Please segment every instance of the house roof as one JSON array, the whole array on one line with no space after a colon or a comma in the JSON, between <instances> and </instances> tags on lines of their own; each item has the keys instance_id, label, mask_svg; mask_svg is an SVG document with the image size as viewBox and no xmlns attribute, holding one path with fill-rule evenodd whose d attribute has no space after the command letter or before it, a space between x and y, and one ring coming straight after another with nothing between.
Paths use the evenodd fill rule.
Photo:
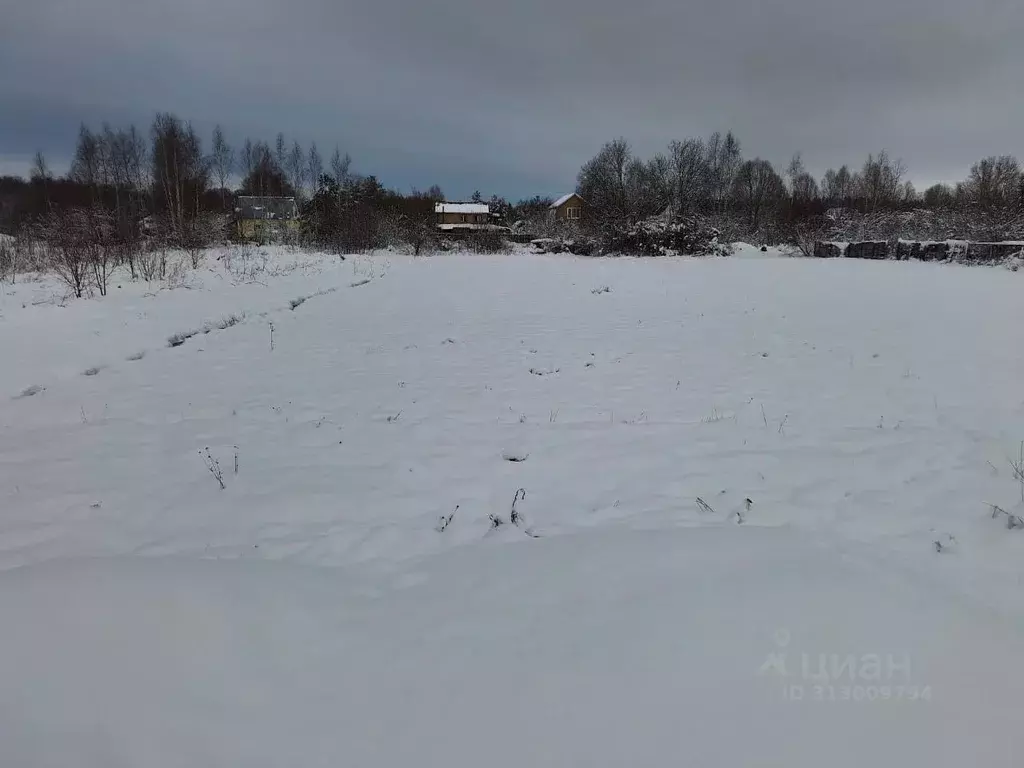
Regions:
<instances>
[{"instance_id":1,"label":"house roof","mask_svg":"<svg viewBox=\"0 0 1024 768\"><path fill-rule=\"evenodd\" d=\"M551 204L550 209L556 209L560 207L574 197L578 197L578 195L575 191L564 195Z\"/></svg>"},{"instance_id":2,"label":"house roof","mask_svg":"<svg viewBox=\"0 0 1024 768\"><path fill-rule=\"evenodd\" d=\"M297 207L294 197L242 196L238 196L237 201L236 213L241 220L267 220L278 219L289 220L297 217Z\"/></svg>"},{"instance_id":3,"label":"house roof","mask_svg":"<svg viewBox=\"0 0 1024 768\"><path fill-rule=\"evenodd\" d=\"M446 213L451 214L490 214L489 206L484 203L458 203L440 202L435 204L435 213L442 214Z\"/></svg>"},{"instance_id":4,"label":"house roof","mask_svg":"<svg viewBox=\"0 0 1024 768\"><path fill-rule=\"evenodd\" d=\"M458 224L438 224L437 227L439 231L509 231L508 227L492 224L467 224L460 223Z\"/></svg>"}]
</instances>

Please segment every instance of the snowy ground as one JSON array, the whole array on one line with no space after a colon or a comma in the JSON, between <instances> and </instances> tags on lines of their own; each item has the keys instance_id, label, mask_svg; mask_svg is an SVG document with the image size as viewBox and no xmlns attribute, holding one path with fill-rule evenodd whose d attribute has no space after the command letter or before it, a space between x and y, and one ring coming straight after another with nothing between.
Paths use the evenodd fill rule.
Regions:
<instances>
[{"instance_id":1,"label":"snowy ground","mask_svg":"<svg viewBox=\"0 0 1024 768\"><path fill-rule=\"evenodd\" d=\"M986 504L1024 515L1020 486L1010 466L1024 436L1023 278L1005 270L911 263L784 259L741 248L740 259L577 259L565 256L323 257L275 252L257 277L215 262L174 291L127 283L102 300L64 302L49 280L0 288L0 681L0 754L11 764L42 765L711 765L1019 765L1024 682L1024 537ZM232 316L242 321L169 347L167 338ZM520 525L508 522L513 498L521 487ZM224 490L205 464L206 448L223 473ZM435 529L458 506L445 532Z\"/></svg>"}]
</instances>

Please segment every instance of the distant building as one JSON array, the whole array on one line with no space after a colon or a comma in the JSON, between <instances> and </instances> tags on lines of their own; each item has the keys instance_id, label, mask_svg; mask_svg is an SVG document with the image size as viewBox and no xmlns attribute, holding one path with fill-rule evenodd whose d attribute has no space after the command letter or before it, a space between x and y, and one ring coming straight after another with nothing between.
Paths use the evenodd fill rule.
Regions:
<instances>
[{"instance_id":1,"label":"distant building","mask_svg":"<svg viewBox=\"0 0 1024 768\"><path fill-rule=\"evenodd\" d=\"M240 239L264 241L278 239L299 228L298 207L294 197L238 196L235 211L236 232Z\"/></svg>"},{"instance_id":2,"label":"distant building","mask_svg":"<svg viewBox=\"0 0 1024 768\"><path fill-rule=\"evenodd\" d=\"M492 223L489 205L485 203L439 202L435 204L436 224L441 231L463 231L484 230L496 228Z\"/></svg>"},{"instance_id":3,"label":"distant building","mask_svg":"<svg viewBox=\"0 0 1024 768\"><path fill-rule=\"evenodd\" d=\"M558 221L574 222L578 222L582 217L584 201L577 193L573 192L562 196L552 204L549 209L551 217Z\"/></svg>"}]
</instances>

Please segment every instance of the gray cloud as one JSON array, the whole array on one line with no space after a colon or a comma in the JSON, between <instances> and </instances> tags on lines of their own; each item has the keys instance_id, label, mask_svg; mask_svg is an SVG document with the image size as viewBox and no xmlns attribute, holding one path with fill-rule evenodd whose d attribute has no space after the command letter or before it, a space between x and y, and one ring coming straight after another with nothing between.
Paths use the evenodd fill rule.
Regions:
<instances>
[{"instance_id":1,"label":"gray cloud","mask_svg":"<svg viewBox=\"0 0 1024 768\"><path fill-rule=\"evenodd\" d=\"M278 130L328 151L336 143L352 154L360 171L377 173L388 185L425 187L436 181L457 197L477 189L516 196L572 188L578 168L606 140L622 134L643 154L660 149L670 140L732 128L746 151L783 165L796 150L818 174L830 165L859 164L867 153L883 148L905 160L914 179L959 179L980 155L1024 152L1024 109L1018 75L1024 68L1024 7L1016 0L776 0L630 0L519 0L491 3L475 0L294 0L290 3L249 0L39 0L5 12L0 41L0 160L16 163L41 147L57 160L68 155L79 120L147 123L156 109L172 110L207 131L220 121L233 137L271 138Z\"/></svg>"}]
</instances>

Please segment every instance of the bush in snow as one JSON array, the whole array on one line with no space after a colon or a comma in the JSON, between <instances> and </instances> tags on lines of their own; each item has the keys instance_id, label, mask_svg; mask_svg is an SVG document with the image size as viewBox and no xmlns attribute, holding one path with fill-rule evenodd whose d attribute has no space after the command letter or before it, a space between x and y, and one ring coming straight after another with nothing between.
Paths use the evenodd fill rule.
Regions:
<instances>
[{"instance_id":1,"label":"bush in snow","mask_svg":"<svg viewBox=\"0 0 1024 768\"><path fill-rule=\"evenodd\" d=\"M605 252L632 255L655 256L694 255L729 255L729 246L720 242L720 230L709 225L701 216L684 216L670 222L657 218L648 219L629 226L611 228L604 236L603 248Z\"/></svg>"},{"instance_id":2,"label":"bush in snow","mask_svg":"<svg viewBox=\"0 0 1024 768\"><path fill-rule=\"evenodd\" d=\"M499 230L484 230L472 234L466 241L467 246L472 252L479 253L499 253L508 251L510 247Z\"/></svg>"},{"instance_id":3,"label":"bush in snow","mask_svg":"<svg viewBox=\"0 0 1024 768\"><path fill-rule=\"evenodd\" d=\"M200 265L204 251L216 241L225 239L225 228L222 218L209 214L201 214L186 221L179 229L175 236L176 244L186 251L193 269L198 269Z\"/></svg>"},{"instance_id":4,"label":"bush in snow","mask_svg":"<svg viewBox=\"0 0 1024 768\"><path fill-rule=\"evenodd\" d=\"M437 234L437 229L432 218L428 215L403 214L399 220L402 238L413 250L413 255L418 256L425 250L430 250L436 248L438 239Z\"/></svg>"},{"instance_id":5,"label":"bush in snow","mask_svg":"<svg viewBox=\"0 0 1024 768\"><path fill-rule=\"evenodd\" d=\"M571 238L566 239L555 237L543 237L532 240L531 244L538 253L563 253L567 252L576 255L589 256L594 254L599 248L597 241L580 235L576 235Z\"/></svg>"},{"instance_id":6,"label":"bush in snow","mask_svg":"<svg viewBox=\"0 0 1024 768\"><path fill-rule=\"evenodd\" d=\"M14 282L16 271L15 251L12 239L9 243L6 239L0 239L0 280L5 280L9 276L12 283Z\"/></svg>"},{"instance_id":7,"label":"bush in snow","mask_svg":"<svg viewBox=\"0 0 1024 768\"><path fill-rule=\"evenodd\" d=\"M114 266L114 225L112 215L98 206L86 208L55 209L42 218L36 228L37 237L45 242L50 253L52 268L79 299L92 287L96 287L101 295L106 295L110 274Z\"/></svg>"}]
</instances>

